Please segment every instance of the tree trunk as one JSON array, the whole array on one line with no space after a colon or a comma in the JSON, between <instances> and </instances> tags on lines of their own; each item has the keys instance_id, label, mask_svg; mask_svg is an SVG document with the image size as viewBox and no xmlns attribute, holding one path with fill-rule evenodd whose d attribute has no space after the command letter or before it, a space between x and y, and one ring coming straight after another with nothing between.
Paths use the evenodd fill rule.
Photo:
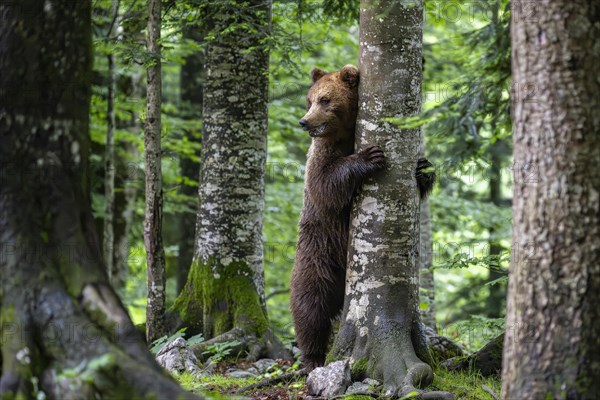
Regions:
<instances>
[{"instance_id":1,"label":"tree trunk","mask_svg":"<svg viewBox=\"0 0 600 400\"><path fill-rule=\"evenodd\" d=\"M0 260L1 353L0 397L73 399L90 398L195 398L175 384L155 362L109 283L93 221L90 204L88 156L90 145L89 120L91 62L91 25L90 2L63 0L42 3L30 0L0 4L0 71L0 163L2 170L0 189L0 241L2 248Z\"/></svg>"},{"instance_id":2,"label":"tree trunk","mask_svg":"<svg viewBox=\"0 0 600 400\"><path fill-rule=\"evenodd\" d=\"M202 116L202 104L204 77L204 49L188 56L181 70L180 91L185 118L198 122L198 129L193 128L184 130L185 140L193 144L199 144L201 140L200 120ZM193 258L196 221L195 214L191 212L181 213L181 219L177 273L177 289L179 294L185 286ZM180 160L181 175L189 180L194 181L198 180L200 164L196 159L200 157L199 151L189 156L183 155ZM203 34L197 26L184 28L182 37L199 42L203 39ZM185 183L181 185L180 193L187 197L197 197L197 188Z\"/></svg>"},{"instance_id":3,"label":"tree trunk","mask_svg":"<svg viewBox=\"0 0 600 400\"><path fill-rule=\"evenodd\" d=\"M239 340L249 345L249 358L256 358L271 347L269 342L276 339L269 332L264 296L262 217L264 202L264 179L266 152L269 54L262 41L269 35L271 2L262 0L254 0L238 8L236 17L231 14L231 3L224 10L222 5L215 4L214 14L220 17L211 22L219 37L207 45L205 65L206 77L203 99L203 142L199 185L199 206L196 228L196 238L194 258L185 288L179 296L173 310L192 331L201 331L207 339ZM234 22L241 17L252 27L252 31L239 27L233 30L224 30ZM199 353L202 346L196 346Z\"/></svg>"},{"instance_id":4,"label":"tree trunk","mask_svg":"<svg viewBox=\"0 0 600 400\"><path fill-rule=\"evenodd\" d=\"M490 156L491 160L490 167L490 180L489 185L491 202L497 207L502 207L501 178L501 159L499 154L502 144L501 140L497 140L490 148ZM488 286L489 293L486 302L486 313L489 318L500 318L504 309L505 296L505 284L499 282ZM490 256L500 257L503 249L495 235L495 230L492 226L489 230L490 238L488 242L489 252ZM504 276L500 266L496 261L492 261L488 266L489 273L488 280L490 282L497 280Z\"/></svg>"},{"instance_id":5,"label":"tree trunk","mask_svg":"<svg viewBox=\"0 0 600 400\"><path fill-rule=\"evenodd\" d=\"M423 4L419 1L406 4L401 2L362 0L360 7L360 65L359 108L356 143L359 150L369 145L380 145L386 154L387 170L364 185L354 202L351 220L348 270L346 277L346 296L341 326L332 351L333 358L351 357L353 379L359 379L366 375L383 380L386 393L403 395L413 390L415 385L428 385L433 379L432 369L422 360L430 361L430 357L422 334L418 304L417 262L419 250L419 203L415 173L420 144L420 129L401 129L382 121L382 118L415 116L421 110Z\"/></svg>"},{"instance_id":6,"label":"tree trunk","mask_svg":"<svg viewBox=\"0 0 600 400\"><path fill-rule=\"evenodd\" d=\"M503 370L503 395L504 399L537 398L594 399L600 397L600 323L600 215L599 210L600 176L597 172L600 168L600 84L598 77L600 30L600 4L596 0L576 1L558 0L544 3L532 11L530 3L513 2L512 19L512 58L513 80L520 90L513 96L514 156L515 168L513 214L513 257L510 268Z\"/></svg>"},{"instance_id":7,"label":"tree trunk","mask_svg":"<svg viewBox=\"0 0 600 400\"><path fill-rule=\"evenodd\" d=\"M138 249L132 249L130 243L130 234L134 221L135 215L136 201L138 194L138 179L141 175L138 164L139 154L137 145L128 141L120 142L121 151L117 151L117 175L115 197L115 215L120 216L114 220L114 230L115 244L112 279L111 283L117 292L124 287L129 271L128 263L131 257L140 257L142 252ZM137 100L142 99L143 83L143 73L141 67L136 67L129 77L132 90L131 97ZM133 109L129 120L123 121L123 128L131 133L140 131L139 113Z\"/></svg>"},{"instance_id":8,"label":"tree trunk","mask_svg":"<svg viewBox=\"0 0 600 400\"><path fill-rule=\"evenodd\" d=\"M424 324L436 330L435 289L434 274L432 269L433 263L433 250L429 203L428 199L424 199L420 207L420 241L419 264L418 270L419 272L419 284L421 303L427 303L427 308L420 307L421 311L421 317Z\"/></svg>"},{"instance_id":9,"label":"tree trunk","mask_svg":"<svg viewBox=\"0 0 600 400\"><path fill-rule=\"evenodd\" d=\"M163 336L166 332L164 324L165 302L165 257L162 239L162 189L161 146L161 48L160 40L161 34L161 0L148 0L147 50L152 59L151 63L147 69L147 116L144 136L145 146L145 177L146 199L144 227L144 239L146 251L148 286L146 320L146 338L149 343Z\"/></svg>"},{"instance_id":10,"label":"tree trunk","mask_svg":"<svg viewBox=\"0 0 600 400\"><path fill-rule=\"evenodd\" d=\"M107 55L108 67L108 85L107 108L107 126L105 156L105 177L104 181L105 193L105 205L103 235L103 248L104 258L110 282L113 283L114 267L114 215L115 193L115 141L114 136L116 124L115 109L116 84L115 69L115 54L112 52ZM118 0L112 0L112 20L108 35L108 40L113 40L117 31L118 5Z\"/></svg>"}]
</instances>

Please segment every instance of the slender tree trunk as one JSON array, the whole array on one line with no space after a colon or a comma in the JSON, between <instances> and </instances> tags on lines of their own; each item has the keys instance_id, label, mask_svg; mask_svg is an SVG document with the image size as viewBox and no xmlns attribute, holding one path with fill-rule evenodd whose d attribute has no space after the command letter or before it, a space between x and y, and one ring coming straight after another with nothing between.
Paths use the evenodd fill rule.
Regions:
<instances>
[{"instance_id":1,"label":"slender tree trunk","mask_svg":"<svg viewBox=\"0 0 600 400\"><path fill-rule=\"evenodd\" d=\"M139 191L138 178L142 174L138 171L139 165L139 152L136 144L124 140L120 145L121 151L117 151L117 163L116 168L117 174L115 198L115 214L119 217L115 219L114 228L115 245L113 265L113 273L111 283L118 292L125 285L129 270L129 260L133 257L138 257L142 255L142 251L138 249L131 249L130 242L130 234L134 222L137 196ZM143 83L143 73L141 67L136 67L129 77L132 89L131 98L138 100L142 99ZM123 122L123 128L132 133L140 131L139 113L133 110L130 118Z\"/></svg>"},{"instance_id":2,"label":"slender tree trunk","mask_svg":"<svg viewBox=\"0 0 600 400\"><path fill-rule=\"evenodd\" d=\"M359 107L356 142L358 149L375 144L381 146L386 154L387 170L364 185L354 202L351 220L345 302L341 326L332 351L333 358L351 357L353 380L368 376L383 380L386 394L407 394L417 385L428 385L433 379L432 369L423 360L429 361L430 357L422 333L418 303L417 259L419 251L419 203L415 174L420 144L420 129L401 129L382 121L383 118L413 116L419 113L421 107L423 3L419 1L403 2L382 0L362 0L360 7L360 66Z\"/></svg>"},{"instance_id":3,"label":"slender tree trunk","mask_svg":"<svg viewBox=\"0 0 600 400\"><path fill-rule=\"evenodd\" d=\"M490 166L490 181L489 185L491 202L497 207L502 207L501 178L501 161L499 152L502 145L502 141L498 140L490 148L491 165ZM505 284L497 283L488 286L489 293L486 302L486 308L487 316L491 318L500 318L504 309L505 293ZM489 232L490 238L488 242L489 252L490 256L500 257L503 249L495 235L495 229L490 227ZM499 265L495 262L491 262L488 266L489 270L488 281L493 281L499 279L504 276Z\"/></svg>"},{"instance_id":4,"label":"slender tree trunk","mask_svg":"<svg viewBox=\"0 0 600 400\"><path fill-rule=\"evenodd\" d=\"M115 109L116 83L115 85L115 54L112 52L107 55L108 67L108 86L107 109L107 126L105 156L105 178L104 182L105 192L105 204L103 238L103 248L104 258L110 282L115 284L113 277L115 274L114 267L114 215L115 185L115 141L114 136L116 124ZM119 2L118 0L112 0L112 20L108 35L108 40L113 40L118 26L117 22Z\"/></svg>"},{"instance_id":5,"label":"slender tree trunk","mask_svg":"<svg viewBox=\"0 0 600 400\"><path fill-rule=\"evenodd\" d=\"M420 208L420 241L419 264L419 283L421 303L427 303L426 309L421 308L421 317L424 324L436 330L435 290L434 275L432 268L433 264L433 253L432 236L429 203L428 199L424 199Z\"/></svg>"},{"instance_id":6,"label":"slender tree trunk","mask_svg":"<svg viewBox=\"0 0 600 400\"><path fill-rule=\"evenodd\" d=\"M146 199L144 229L144 239L146 251L148 286L146 321L146 338L149 343L164 335L166 331L164 324L165 302L165 257L162 239L162 180L161 157L161 57L161 0L148 0L147 49L152 58L152 63L147 69L147 112L145 132L145 175Z\"/></svg>"},{"instance_id":7,"label":"slender tree trunk","mask_svg":"<svg viewBox=\"0 0 600 400\"><path fill-rule=\"evenodd\" d=\"M503 370L503 399L540 398L595 399L600 396L600 290L600 214L599 210L600 176L600 83L598 76L600 32L600 4L596 0L576 1L557 0L541 4L532 12L530 3L513 2L512 15L512 65L514 86L521 89L513 98L514 146L515 176L513 210L513 257L510 268Z\"/></svg>"},{"instance_id":8,"label":"slender tree trunk","mask_svg":"<svg viewBox=\"0 0 600 400\"><path fill-rule=\"evenodd\" d=\"M57 0L45 3L26 0L0 4L0 125L0 165L2 170L0 189L0 272L2 373L0 383L0 398L41 398L42 394L52 399L113 398L195 398L175 384L155 362L109 283L91 212L88 157L90 147L89 124L91 62L91 18L89 1Z\"/></svg>"},{"instance_id":9,"label":"slender tree trunk","mask_svg":"<svg viewBox=\"0 0 600 400\"><path fill-rule=\"evenodd\" d=\"M199 121L202 116L202 104L204 77L204 49L187 58L181 70L181 98L185 112L185 118ZM179 252L177 272L177 288L179 294L185 286L193 258L196 222L195 213L181 213L181 222L179 244ZM191 155L181 157L180 166L182 176L192 181L196 181L199 175L200 165L197 159L201 156L198 151ZM198 129L193 128L184 130L185 140L192 144L199 144L201 140L201 126L198 122ZM203 34L198 27L188 27L183 30L183 37L198 42L202 41ZM181 187L180 193L189 197L197 197L197 188L184 183Z\"/></svg>"},{"instance_id":10,"label":"slender tree trunk","mask_svg":"<svg viewBox=\"0 0 600 400\"><path fill-rule=\"evenodd\" d=\"M276 338L269 332L264 296L262 225L266 152L269 54L264 45L264 39L269 35L271 1L254 0L240 5L237 16L231 14L231 3L224 10L216 3L213 15L220 15L219 19L211 21L213 30L220 33L217 39L208 43L205 63L206 78L203 94L203 130L199 193L200 203L197 217L195 253L187 283L172 309L186 325L203 332L205 338L213 338L213 341L238 339L249 347L249 358L256 358L262 353L271 351ZM240 28L225 31L238 18L243 18L251 29ZM198 352L202 352L202 345L197 347Z\"/></svg>"}]
</instances>

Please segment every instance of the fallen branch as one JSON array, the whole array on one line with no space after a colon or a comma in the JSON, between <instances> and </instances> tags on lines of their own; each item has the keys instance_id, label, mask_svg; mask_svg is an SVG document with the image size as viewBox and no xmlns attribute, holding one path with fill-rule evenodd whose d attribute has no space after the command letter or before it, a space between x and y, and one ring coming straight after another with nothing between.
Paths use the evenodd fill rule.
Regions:
<instances>
[{"instance_id":1,"label":"fallen branch","mask_svg":"<svg viewBox=\"0 0 600 400\"><path fill-rule=\"evenodd\" d=\"M481 385L482 389L491 395L494 400L500 400L500 398L495 394L493 390L485 385Z\"/></svg>"},{"instance_id":2,"label":"fallen branch","mask_svg":"<svg viewBox=\"0 0 600 400\"><path fill-rule=\"evenodd\" d=\"M250 390L254 390L269 386L273 386L280 383L289 383L296 380L303 376L307 376L308 374L304 368L300 370L284 374L277 377L270 378L242 388L236 391L235 394L241 394L245 392Z\"/></svg>"}]
</instances>

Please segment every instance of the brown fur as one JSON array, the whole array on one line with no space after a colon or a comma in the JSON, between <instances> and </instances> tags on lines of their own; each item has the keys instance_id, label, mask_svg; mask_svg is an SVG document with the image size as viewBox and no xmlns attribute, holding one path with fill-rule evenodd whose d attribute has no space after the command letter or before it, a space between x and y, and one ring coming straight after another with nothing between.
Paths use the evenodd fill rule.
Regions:
<instances>
[{"instance_id":1,"label":"brown fur","mask_svg":"<svg viewBox=\"0 0 600 400\"><path fill-rule=\"evenodd\" d=\"M383 151L374 146L353 155L355 127L358 103L358 70L352 66L346 66L340 71L327 74L316 68L311 73L313 84L307 95L307 112L303 119L304 127L314 139L308 154L305 183L304 202L299 228L299 236L291 286L291 305L299 348L302 352L304 364L308 370L323 365L333 320L339 313L343 304L349 218L351 201L354 193L367 176L384 167L385 162Z\"/></svg>"},{"instance_id":2,"label":"brown fur","mask_svg":"<svg viewBox=\"0 0 600 400\"><path fill-rule=\"evenodd\" d=\"M356 191L365 179L385 166L385 158L381 149L374 145L354 154L354 137L358 105L358 91L359 73L356 67L348 65L338 72L328 73L316 68L311 71L312 84L307 96L307 113L299 122L313 139L309 150L306 171L303 209L301 215L295 263L291 283L291 310L294 318L297 342L302 353L305 366L308 371L324 364L333 319L337 317L343 306L347 247L351 201ZM426 160L418 165L424 168L431 165ZM425 178L431 179L431 174L420 174Z\"/></svg>"}]
</instances>

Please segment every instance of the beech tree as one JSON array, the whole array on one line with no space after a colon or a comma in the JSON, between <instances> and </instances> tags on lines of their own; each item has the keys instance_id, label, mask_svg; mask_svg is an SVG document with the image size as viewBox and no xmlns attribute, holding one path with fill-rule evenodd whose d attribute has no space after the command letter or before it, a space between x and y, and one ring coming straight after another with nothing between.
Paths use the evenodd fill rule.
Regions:
<instances>
[{"instance_id":1,"label":"beech tree","mask_svg":"<svg viewBox=\"0 0 600 400\"><path fill-rule=\"evenodd\" d=\"M59 399L94 398L196 398L183 390L157 365L108 280L92 216L90 201L88 156L90 148L89 119L91 63L91 9L89 1L56 0L43 2L27 0L0 3L0 166L2 172L0 188L0 311L2 332L0 398L41 398L43 391L47 397Z\"/></svg>"},{"instance_id":2,"label":"beech tree","mask_svg":"<svg viewBox=\"0 0 600 400\"><path fill-rule=\"evenodd\" d=\"M269 53L265 45L270 29L271 1L253 0L215 4L207 12L207 23L216 38L207 43L205 58L205 79L203 89L203 127L199 193L199 208L197 216L194 258L185 287L177 299L172 311L191 332L201 331L207 340L194 348L199 354L205 347L215 342L238 340L248 351L250 360L264 354L273 357L284 355L281 345L270 331L265 307L262 232L262 217L264 202L264 180L266 152ZM243 20L244 24L235 25Z\"/></svg>"},{"instance_id":3,"label":"beech tree","mask_svg":"<svg viewBox=\"0 0 600 400\"><path fill-rule=\"evenodd\" d=\"M147 69L147 112L144 136L145 162L145 186L146 192L145 201L144 240L146 251L148 287L147 291L146 332L147 341L152 342L167 333L164 324L165 304L166 298L165 257L162 239L162 209L163 203L162 186L161 149L161 106L162 102L161 57L161 0L148 0L147 50L152 59Z\"/></svg>"},{"instance_id":4,"label":"beech tree","mask_svg":"<svg viewBox=\"0 0 600 400\"><path fill-rule=\"evenodd\" d=\"M549 398L592 399L600 397L600 323L600 216L599 209L600 177L597 172L600 167L600 85L598 70L600 59L600 3L594 0L569 1L557 0L533 8L531 3L513 2L512 17L512 68L515 91L512 98L515 172L513 214L513 257L510 267L503 367L503 398Z\"/></svg>"},{"instance_id":5,"label":"beech tree","mask_svg":"<svg viewBox=\"0 0 600 400\"><path fill-rule=\"evenodd\" d=\"M417 260L419 252L419 203L415 172L420 152L420 129L400 129L391 123L385 122L385 118L414 116L421 110L423 5L421 1L404 2L381 0L362 0L360 6L360 53L359 60L360 78L356 144L357 150L375 144L381 146L386 155L387 170L365 184L354 201L351 219L345 301L341 325L332 350L332 358L350 357L353 379L361 379L367 376L382 380L387 395L404 395L415 390L415 386L427 386L433 379L432 369L427 363L430 357L422 331L418 306L418 291Z\"/></svg>"}]
</instances>

